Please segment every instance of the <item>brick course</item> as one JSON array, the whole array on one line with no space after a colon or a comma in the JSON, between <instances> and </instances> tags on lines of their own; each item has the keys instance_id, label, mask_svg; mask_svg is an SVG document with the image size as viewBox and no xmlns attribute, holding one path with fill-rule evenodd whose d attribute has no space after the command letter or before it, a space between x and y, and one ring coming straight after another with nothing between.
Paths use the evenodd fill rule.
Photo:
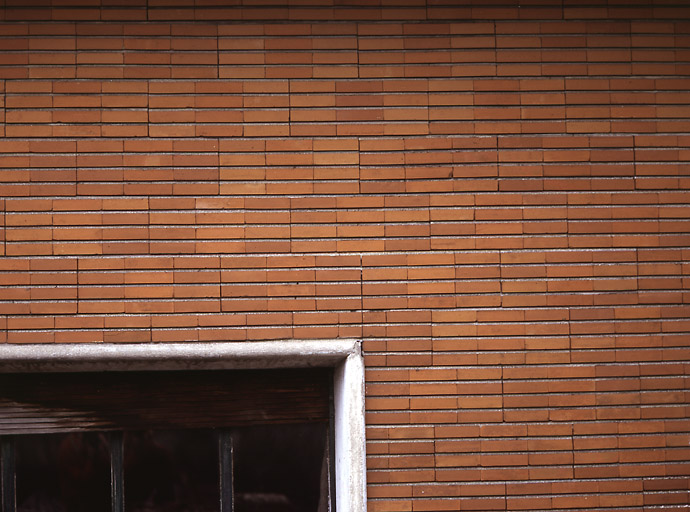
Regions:
<instances>
[{"instance_id":1,"label":"brick course","mask_svg":"<svg viewBox=\"0 0 690 512\"><path fill-rule=\"evenodd\" d=\"M690 10L684 1L505 1L239 2L148 0L96 2L1 0L0 5L0 254L0 340L4 343L237 341L351 337L364 339L367 373L369 511L514 510L681 510L689 504L690 378Z\"/></svg>"}]
</instances>

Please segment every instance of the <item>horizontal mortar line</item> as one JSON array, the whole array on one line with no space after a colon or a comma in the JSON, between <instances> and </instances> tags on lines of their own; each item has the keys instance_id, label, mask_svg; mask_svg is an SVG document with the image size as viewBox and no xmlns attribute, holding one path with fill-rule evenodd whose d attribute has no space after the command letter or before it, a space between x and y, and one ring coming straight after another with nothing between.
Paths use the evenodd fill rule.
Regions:
<instances>
[{"instance_id":1,"label":"horizontal mortar line","mask_svg":"<svg viewBox=\"0 0 690 512\"><path fill-rule=\"evenodd\" d=\"M448 380L433 380L411 381L407 380L389 381L368 380L372 384L377 383L381 385L420 384L432 386L454 384L480 384L487 383L498 384L502 382L519 384L526 383L530 384L553 381L584 382L594 379L594 377L584 377L557 376L549 378L533 379L525 379L509 378L484 380L480 379L465 379L459 378ZM456 366L437 366L427 367L426 370L436 371L451 370L460 372L467 371L474 371L493 368L486 365L471 366L461 365ZM577 392L578 394L611 393L652 393L666 390L651 388L643 389L616 391L597 391L593 390ZM642 376L643 382L659 380L682 378L683 374ZM545 390L538 393L510 393L510 397L519 396L531 396L537 394L547 395L553 393ZM567 363L559 363L545 366L554 370L572 366ZM606 363L599 366L636 366L641 363L630 363L626 364L614 363ZM597 382L616 380L620 377L597 377ZM633 381L640 380L639 376L621 377L621 379ZM682 361L668 361L667 365L682 364ZM572 393L564 391L554 394L567 396ZM544 368L544 365L528 365L535 368ZM407 355L429 354L429 352L421 352ZM386 371L387 367L375 369ZM401 368L414 369L414 367L396 367ZM501 395L502 391L490 395ZM401 355L398 351L390 354ZM588 368L593 365L580 365ZM439 355L435 351L431 355ZM408 396L420 396L416 394ZM456 395L457 391L451 395ZM543 407L533 407L538 409Z\"/></svg>"},{"instance_id":2,"label":"horizontal mortar line","mask_svg":"<svg viewBox=\"0 0 690 512\"><path fill-rule=\"evenodd\" d=\"M519 384L524 383L559 381L583 382L595 379L599 382L603 381L620 379L636 381L641 379L645 382L683 377L683 373L664 375L649 375L620 377L616 376L606 377L591 377L587 376L577 377L566 376L562 377L557 376L537 379L513 378L493 379L485 380L481 379L437 380L422 381L431 384L442 384L466 382L476 383L487 382L497 383L502 382ZM493 369L490 365L463 366L432 366L433 370L443 370L473 371L485 369ZM589 369L596 364L584 364L555 363L548 365L528 365L533 368L551 368L555 370L566 367L579 366ZM596 366L609 367L623 366L634 367L642 363L597 363ZM650 388L633 390L639 392L649 392L664 391L665 389ZM682 364L682 361L664 361L667 366ZM529 396L535 393L511 393L511 396ZM371 381L393 384L393 381ZM410 383L410 381L395 381L395 383ZM439 355L443 353L434 351L432 355ZM588 394L594 391L582 391L582 393ZM619 392L629 393L631 390ZM651 364L662 364L652 362ZM564 392L566 395L571 392ZM513 369L518 367L508 367ZM595 391L601 393L605 391Z\"/></svg>"},{"instance_id":3,"label":"horizontal mortar line","mask_svg":"<svg viewBox=\"0 0 690 512\"><path fill-rule=\"evenodd\" d=\"M442 428L449 427L454 428L459 426L463 428L477 428L499 426L522 426L526 423L512 422L503 423L499 422L478 422L474 421L460 424L454 423L437 423L393 424L384 424L368 425L367 428L371 430L376 429L388 429L393 430L397 429L422 428L437 427ZM571 421L548 422L549 426L555 424L559 426L570 427L574 425L581 426L589 426L602 423L606 424L612 422L609 420L569 420ZM659 417L639 420L619 420L618 423L637 424L641 422L650 423L655 423L659 421ZM433 437L438 440L455 439L501 439L501 436L482 437L478 435L459 438ZM574 434L572 439L580 439L595 438L602 437L597 434L587 435ZM527 422L528 427L532 425L543 425L545 422ZM671 431L670 434L684 434L688 431ZM618 433L602 436L606 438L617 437ZM676 421L672 417L669 421Z\"/></svg>"},{"instance_id":4,"label":"horizontal mortar line","mask_svg":"<svg viewBox=\"0 0 690 512\"><path fill-rule=\"evenodd\" d=\"M529 481L521 480L474 481L430 481L422 482L425 486L444 487L458 487L493 486L500 487L513 484L522 485L553 483L560 483L564 479L531 479ZM623 481L642 484L643 480L668 480L677 481L683 479L682 475L676 476L648 476L627 476L587 478L578 478L576 482L581 483L618 482ZM545 492L532 492L510 496L509 499L518 500L522 498L541 497L569 497L575 495L621 495L638 494L642 489L634 491L615 491L603 492L599 490L589 492L563 493L554 494L549 491ZM368 485L379 487L409 487L410 482L375 482ZM503 493L498 495L482 494L474 496L461 496L466 499L475 499L485 497L504 497ZM662 494L667 489L649 490L645 489L645 493ZM688 492L681 487L669 490L669 492ZM379 468L379 472L386 471L386 468ZM397 499L384 497L379 499ZM581 463L575 466L581 467ZM454 495L451 499L457 499ZM434 500L435 497L428 497Z\"/></svg>"},{"instance_id":5,"label":"horizontal mortar line","mask_svg":"<svg viewBox=\"0 0 690 512\"><path fill-rule=\"evenodd\" d=\"M96 318L116 318L120 319L133 318L149 318L151 313L124 312L120 313L77 313L66 316L57 316L58 320L64 319L75 320L86 320ZM342 309L338 310L315 310L293 311L298 314L312 314L316 315L320 313L328 314L333 313L358 313L362 311L358 309ZM194 313L191 318L195 319L205 317L229 316L228 312L217 312L204 312ZM107 329L110 327L105 326L101 327L73 328L63 326L55 328L62 331L89 331ZM179 317L180 313L170 312L155 313L156 320ZM241 325L210 324L205 326L194 323L193 326L202 328L207 327L217 328L234 327L241 327ZM25 319L38 317L45 318L45 316L33 314L24 314L22 315L11 315L12 319L20 318ZM292 310L277 310L257 313L258 314L289 314L293 312ZM184 328L179 326L166 326L161 325L161 328L169 329ZM236 311L231 314L243 314L255 311ZM306 324L309 325L316 325L331 326L335 324L323 323L325 324ZM344 325L351 326L362 325L360 323L343 324ZM46 330L44 329L14 329L7 330ZM132 329L147 329L150 327L132 327ZM83 298L80 302L93 302ZM198 302L194 300L189 300L192 302ZM46 316L52 318L51 314Z\"/></svg>"},{"instance_id":6,"label":"horizontal mortar line","mask_svg":"<svg viewBox=\"0 0 690 512\"><path fill-rule=\"evenodd\" d=\"M238 325L228 326L203 326L191 325L183 327L174 327L150 326L138 328L108 327L89 329L57 329L38 331L8 330L8 334L32 334L55 333L63 334L76 333L90 333L94 334L103 333L109 333L113 331L123 332L140 333L149 332L153 329L154 333L174 333L185 332L194 330L204 332L220 331L227 332L238 332L266 328L312 328L329 328L334 326L329 325L311 324L287 325L289 326L268 324L262 325L252 324L248 325L243 323ZM8 344L12 344L11 340Z\"/></svg>"},{"instance_id":7,"label":"horizontal mortar line","mask_svg":"<svg viewBox=\"0 0 690 512\"><path fill-rule=\"evenodd\" d=\"M523 499L560 497L566 498L576 495L580 496L603 495L612 496L639 495L642 489L632 491L617 491L604 492L600 491L554 494L550 492L521 494L506 496L503 492L499 494L481 493L474 495L468 495L458 496L454 495L438 497L415 496L414 499L431 500L472 500L492 498L519 501ZM460 482L454 480L448 481L415 481L414 483L435 487L460 487L491 486L502 487L506 485L520 485L562 483L564 479L543 480L531 479L527 481L523 480L475 480ZM577 482L587 483L612 482L623 482L642 483L643 478L647 480L660 480L664 479L673 480L682 479L682 475L678 477L636 476L623 476L619 477L603 477L595 479L578 478ZM376 487L409 487L411 482L369 482L367 486ZM686 489L680 487L674 489L644 490L644 494L687 493ZM413 498L411 497L369 497L368 499L374 501L395 501ZM681 504L664 505L667 510L681 509L687 505ZM639 505L627 507L617 507L611 510L639 510ZM386 469L377 469L377 472L384 472ZM535 512L541 512L540 510L531 508ZM545 512L553 509L541 509ZM471 466L466 469L473 469Z\"/></svg>"},{"instance_id":8,"label":"horizontal mortar line","mask_svg":"<svg viewBox=\"0 0 690 512\"><path fill-rule=\"evenodd\" d=\"M197 195L191 196L201 199L231 199L235 198L250 199L283 199L288 197L292 199L354 199L371 198L375 199L446 196L453 195L457 196L470 195L482 198L494 196L498 197L513 194L513 192L496 191L458 191L389 193L335 194L318 193L289 195L272 193L260 194L225 194ZM629 196L685 192L690 191L690 189L636 189L607 191L577 189L573 190L541 190L529 192L537 196L551 196L555 194L576 198L580 196ZM607 206L602 203L564 203L558 202L547 206L577 208L601 208ZM633 206L648 207L660 207L660 203L634 203L622 202L612 204L617 207ZM100 199L149 198L144 194L136 195L108 195L96 196ZM388 208L383 205L357 207L351 206L337 208L345 210L375 210ZM521 203L507 204L500 202L495 205L489 204L475 205L479 208L490 208L496 206L515 207L532 206ZM32 199L74 199L74 196L64 196L47 195L43 196L32 196ZM111 183L120 184L148 184L152 181L119 181ZM155 199L178 199L182 196L164 195L155 197ZM665 203L661 206L681 205L686 206L688 202ZM11 201L29 200L22 196L6 198ZM81 183L80 181L71 180L53 183L60 184ZM30 186L30 182L7 182L11 184ZM431 207L450 210L450 206L439 205ZM336 182L340 181L355 182L360 180L329 180L327 182ZM241 180L226 180L227 184L243 182ZM395 180L372 180L375 181L389 181L402 182L402 178ZM425 204L415 207L428 209L430 205ZM496 180L494 178L480 178L484 181ZM272 209L253 210L256 211L272 211ZM26 167L12 170L25 171ZM472 178L455 178L459 181ZM86 199L91 196L76 196ZM470 208L474 205L468 205L462 208ZM675 179L681 176L670 175ZM212 184L218 180L209 180ZM255 183L255 181L243 180L247 182ZM293 180L284 180L280 183Z\"/></svg>"},{"instance_id":9,"label":"horizontal mortar line","mask_svg":"<svg viewBox=\"0 0 690 512\"><path fill-rule=\"evenodd\" d=\"M25 299L9 301L3 301L7 304L27 305L36 304L66 304L75 305L79 303L87 302L91 303L95 302L107 304L108 303L119 303L123 302L132 303L155 303L163 301L168 302L218 302L222 300L231 302L232 297L215 296L187 297L162 296L144 297L130 297L124 295L116 297L84 297L80 298L74 297L37 299ZM329 298L327 297L302 296L294 295L286 295L284 296L256 296L237 298L237 300L267 300L278 301L288 299L300 299L321 300ZM27 313L23 315L10 315L13 317L32 315L35 313ZM130 286L133 288L145 288L153 286ZM266 312L258 312L255 314L263 314ZM172 285L166 286L172 288Z\"/></svg>"},{"instance_id":10,"label":"horizontal mortar line","mask_svg":"<svg viewBox=\"0 0 690 512\"><path fill-rule=\"evenodd\" d=\"M421 251L392 250L388 252L374 251L345 251L336 253L337 257L345 256L370 257L384 256L390 258L394 256L451 254L460 256L482 254L497 255L504 252L512 254L547 253L553 253L614 252L634 251L640 249L636 247L594 247L592 248L552 248L541 250L515 250L491 249L463 250L432 249ZM221 254L179 254L175 253L162 255L143 254L121 255L114 254L92 255L76 255L85 260L119 258L124 257L142 259L165 256L174 257L190 257L201 258L218 257L238 259L257 257L279 258L284 257L334 257L333 252L299 252L285 253L265 252L238 253ZM369 269L382 268L408 268L405 266L395 265L363 264L356 267ZM459 268L469 267L498 267L500 263L466 264L462 263L455 263ZM38 260L48 260L65 258L61 255L35 255L31 258ZM688 248L685 246L670 246L661 248L647 248L651 250L682 250ZM547 263L548 265L563 266L572 264L572 262L565 262L561 263ZM18 255L14 257L8 255L6 259L23 258L27 255ZM545 263L538 263L537 266L543 266ZM636 259L630 263L637 263ZM647 263L656 263L654 260ZM235 267L222 267L230 269ZM254 267L246 267L250 269ZM543 305L540 309L544 309Z\"/></svg>"}]
</instances>

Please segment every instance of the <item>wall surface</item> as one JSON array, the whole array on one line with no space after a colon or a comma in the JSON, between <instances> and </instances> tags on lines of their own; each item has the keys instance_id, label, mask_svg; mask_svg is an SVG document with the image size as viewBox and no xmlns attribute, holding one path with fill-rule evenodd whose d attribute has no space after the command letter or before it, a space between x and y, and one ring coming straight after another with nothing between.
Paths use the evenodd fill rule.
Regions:
<instances>
[{"instance_id":1,"label":"wall surface","mask_svg":"<svg viewBox=\"0 0 690 512\"><path fill-rule=\"evenodd\" d=\"M361 337L366 354L369 511L683 509L689 504L690 447L690 9L684 1L422 1L102 0L0 0L0 247L0 341L5 343L180 342Z\"/></svg>"}]
</instances>

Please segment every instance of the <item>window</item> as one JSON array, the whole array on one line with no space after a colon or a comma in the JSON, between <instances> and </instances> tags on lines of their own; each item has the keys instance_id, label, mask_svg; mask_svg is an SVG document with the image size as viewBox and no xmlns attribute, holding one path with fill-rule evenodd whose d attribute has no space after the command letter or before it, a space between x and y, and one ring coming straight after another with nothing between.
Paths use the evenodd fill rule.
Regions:
<instances>
[{"instance_id":1,"label":"window","mask_svg":"<svg viewBox=\"0 0 690 512\"><path fill-rule=\"evenodd\" d=\"M6 346L0 347L0 431L3 512L106 510L151 511L306 511L323 512L334 509L364 511L362 366L356 342L284 342L277 343L126 346ZM321 368L255 370L246 368L309 365Z\"/></svg>"},{"instance_id":2,"label":"window","mask_svg":"<svg viewBox=\"0 0 690 512\"><path fill-rule=\"evenodd\" d=\"M157 511L236 512L282 511L329 512L332 499L329 450L331 369L313 368L296 370L268 370L14 374L0 376L0 435L4 436L3 465L3 498L10 512L34 512L122 511L141 512Z\"/></svg>"}]
</instances>

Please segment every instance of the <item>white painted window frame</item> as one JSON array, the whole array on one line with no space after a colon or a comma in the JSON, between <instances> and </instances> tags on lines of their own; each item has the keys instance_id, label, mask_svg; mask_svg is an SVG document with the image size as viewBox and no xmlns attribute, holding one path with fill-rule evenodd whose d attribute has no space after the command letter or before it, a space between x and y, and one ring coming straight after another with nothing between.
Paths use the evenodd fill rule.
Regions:
<instances>
[{"instance_id":1,"label":"white painted window frame","mask_svg":"<svg viewBox=\"0 0 690 512\"><path fill-rule=\"evenodd\" d=\"M334 378L336 511L341 512L366 512L365 424L364 419L364 368L360 342L356 340L291 340L287 341L246 342L133 344L0 344L0 373L32 372L135 371L295 368L304 367L334 367Z\"/></svg>"}]
</instances>

